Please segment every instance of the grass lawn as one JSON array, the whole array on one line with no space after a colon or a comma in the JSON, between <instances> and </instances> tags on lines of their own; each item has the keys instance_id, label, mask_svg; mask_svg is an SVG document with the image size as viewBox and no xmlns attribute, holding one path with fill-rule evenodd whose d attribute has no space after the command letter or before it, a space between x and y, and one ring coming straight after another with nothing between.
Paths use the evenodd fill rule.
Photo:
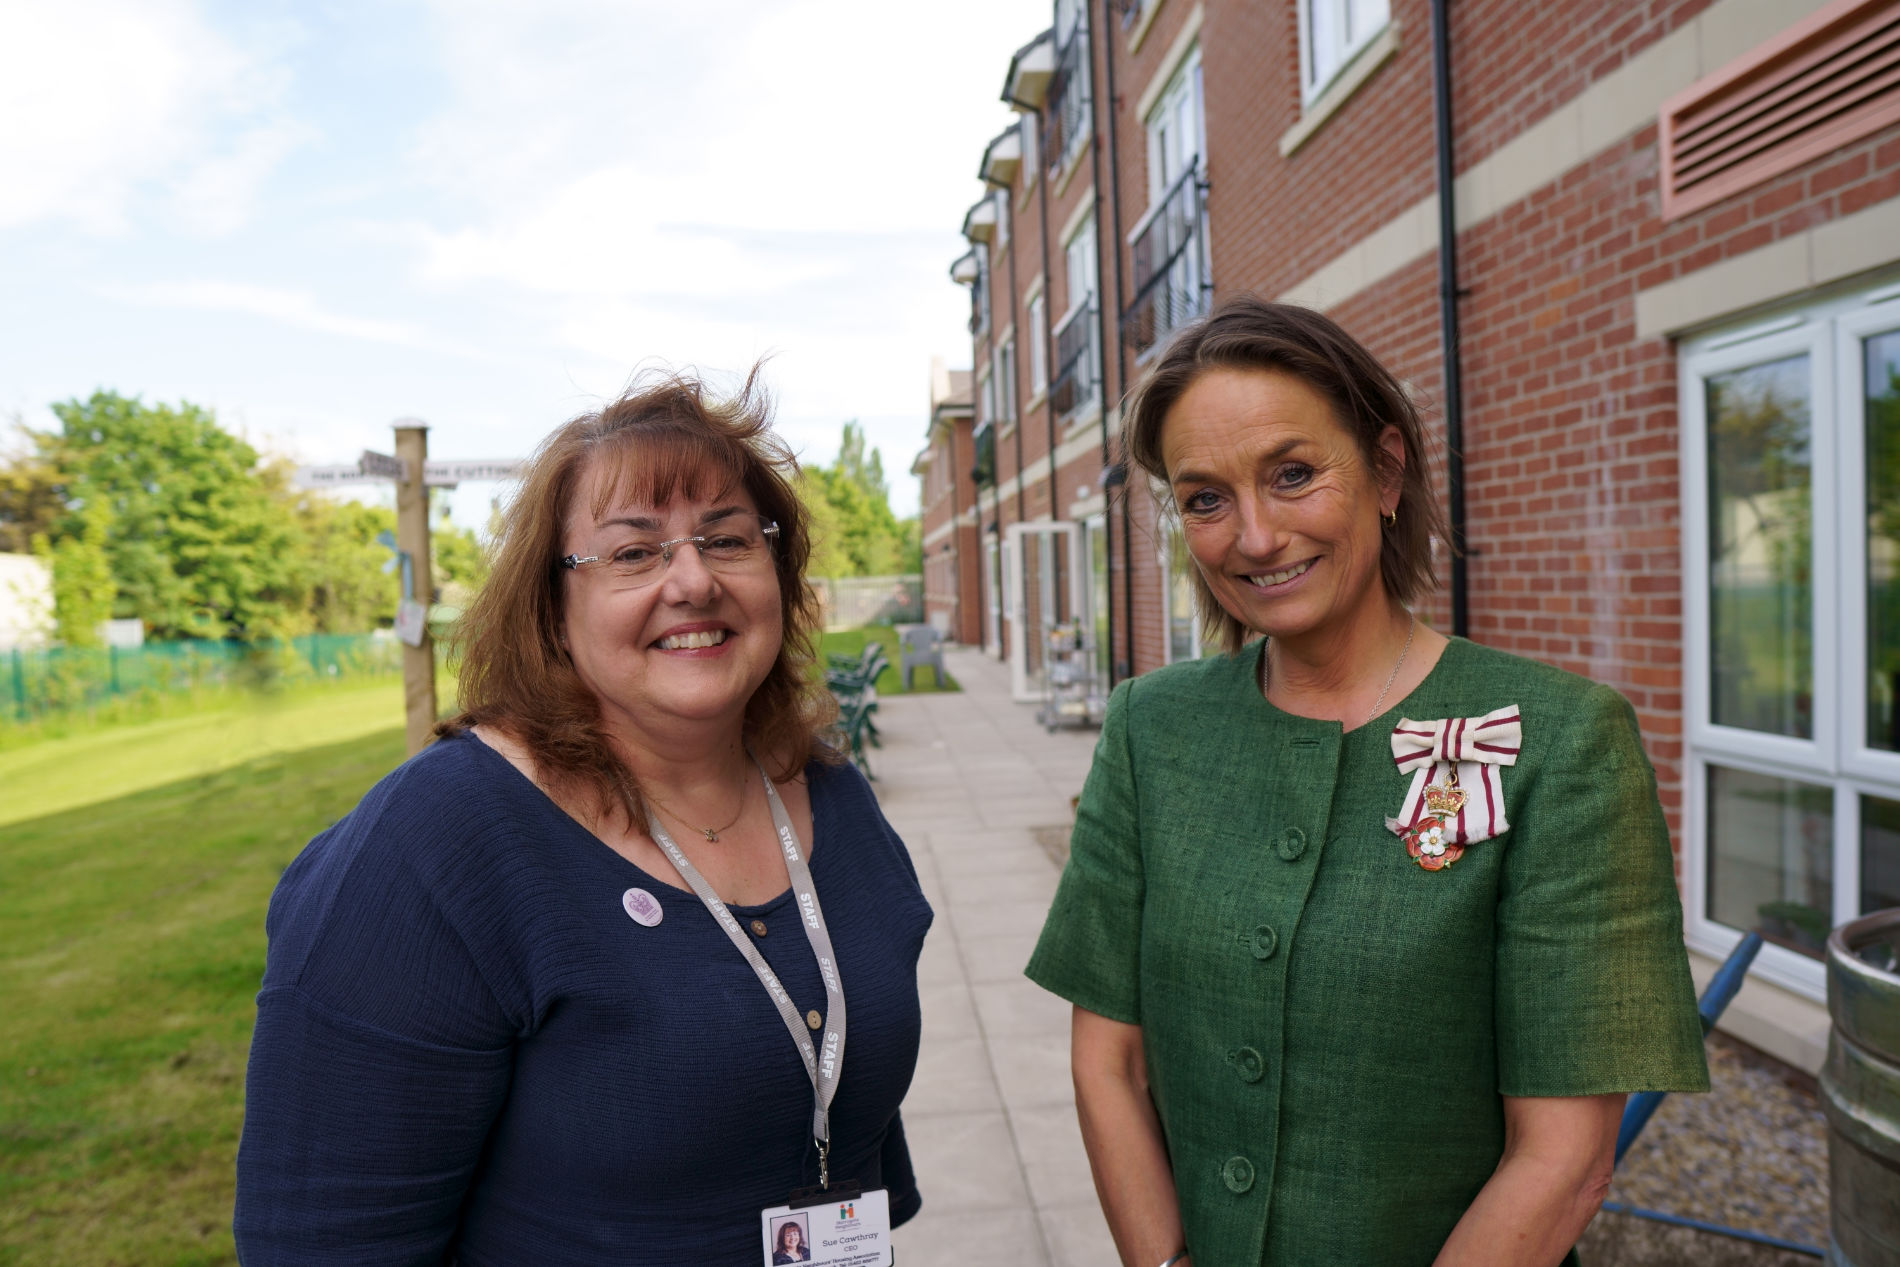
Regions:
<instances>
[{"instance_id":1,"label":"grass lawn","mask_svg":"<svg viewBox=\"0 0 1900 1267\"><path fill-rule=\"evenodd\" d=\"M230 1264L234 1157L241 1122L243 1075L265 949L263 913L280 872L311 836L339 817L405 755L398 690L338 690L259 718L244 710L89 735L0 756L0 1016L0 1264Z\"/></svg>"},{"instance_id":2,"label":"grass lawn","mask_svg":"<svg viewBox=\"0 0 1900 1267\"><path fill-rule=\"evenodd\" d=\"M216 700L205 712L117 726L80 727L67 736L0 750L0 1084L0 1263L12 1267L191 1267L235 1261L230 1227L245 1064L265 952L264 915L277 877L309 839L345 813L404 756L400 684L384 679L250 700ZM825 650L855 655L870 638L896 651L895 631L878 628L825 636ZM879 681L880 692L902 693L894 668ZM924 671L918 690L955 689Z\"/></svg>"},{"instance_id":3,"label":"grass lawn","mask_svg":"<svg viewBox=\"0 0 1900 1267\"><path fill-rule=\"evenodd\" d=\"M0 828L62 810L169 784L186 777L213 773L276 752L295 751L360 737L403 722L401 679L384 677L357 683L315 686L272 696L224 696L200 712L135 724L78 728L74 734L0 751ZM438 685L439 700L453 700L453 689Z\"/></svg>"},{"instance_id":4,"label":"grass lawn","mask_svg":"<svg viewBox=\"0 0 1900 1267\"><path fill-rule=\"evenodd\" d=\"M869 641L879 641L892 665L880 675L875 685L880 695L904 694L902 676L897 667L899 652L898 634L892 626L869 626L858 629L824 633L822 637L821 653L857 656ZM919 693L959 689L954 680L946 675L944 681L938 683L934 669L918 669L913 671L914 690Z\"/></svg>"}]
</instances>

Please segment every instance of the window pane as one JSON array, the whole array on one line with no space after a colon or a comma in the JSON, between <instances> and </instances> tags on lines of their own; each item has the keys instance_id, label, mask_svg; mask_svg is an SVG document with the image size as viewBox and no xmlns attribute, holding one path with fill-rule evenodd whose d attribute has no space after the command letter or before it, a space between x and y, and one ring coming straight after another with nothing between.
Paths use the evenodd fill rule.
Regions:
<instances>
[{"instance_id":1,"label":"window pane","mask_svg":"<svg viewBox=\"0 0 1900 1267\"><path fill-rule=\"evenodd\" d=\"M1340 34L1337 28L1337 6L1340 0L1307 0L1308 7L1309 57L1312 83L1316 86L1324 83L1337 67L1340 49Z\"/></svg>"},{"instance_id":2,"label":"window pane","mask_svg":"<svg viewBox=\"0 0 1900 1267\"><path fill-rule=\"evenodd\" d=\"M1871 796L1861 796L1861 888L1859 913L1864 914L1900 906L1900 802Z\"/></svg>"},{"instance_id":3,"label":"window pane","mask_svg":"<svg viewBox=\"0 0 1900 1267\"><path fill-rule=\"evenodd\" d=\"M1709 377L1706 381L1710 494L1711 720L1718 724L1805 738L1812 738L1811 496L1808 356L1802 355Z\"/></svg>"},{"instance_id":4,"label":"window pane","mask_svg":"<svg viewBox=\"0 0 1900 1267\"><path fill-rule=\"evenodd\" d=\"M1751 772L1709 768L1708 918L1741 930L1759 930L1766 939L1819 958L1832 923L1833 790Z\"/></svg>"},{"instance_id":5,"label":"window pane","mask_svg":"<svg viewBox=\"0 0 1900 1267\"><path fill-rule=\"evenodd\" d=\"M1168 629L1170 663L1194 659L1195 622L1192 575L1195 565L1186 548L1184 538L1177 530L1168 533L1169 562Z\"/></svg>"},{"instance_id":6,"label":"window pane","mask_svg":"<svg viewBox=\"0 0 1900 1267\"><path fill-rule=\"evenodd\" d=\"M1346 41L1349 45L1356 45L1364 41L1387 23L1389 15L1389 0L1348 0L1348 29Z\"/></svg>"},{"instance_id":7,"label":"window pane","mask_svg":"<svg viewBox=\"0 0 1900 1267\"><path fill-rule=\"evenodd\" d=\"M1110 619L1108 539L1106 516L1091 518L1086 525L1089 543L1092 632L1096 654L1095 671L1104 685L1109 677L1109 659L1111 648L1108 628Z\"/></svg>"},{"instance_id":8,"label":"window pane","mask_svg":"<svg viewBox=\"0 0 1900 1267\"><path fill-rule=\"evenodd\" d=\"M1900 694L1900 331L1869 338L1865 346L1865 394L1867 494L1867 745L1890 751L1900 751L1900 708L1896 708L1896 696Z\"/></svg>"}]
</instances>

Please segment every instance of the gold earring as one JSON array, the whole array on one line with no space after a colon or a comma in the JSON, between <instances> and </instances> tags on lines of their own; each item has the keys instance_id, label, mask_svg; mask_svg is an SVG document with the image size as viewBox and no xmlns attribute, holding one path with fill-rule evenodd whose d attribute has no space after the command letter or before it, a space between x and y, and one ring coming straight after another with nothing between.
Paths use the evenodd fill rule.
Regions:
<instances>
[{"instance_id":1,"label":"gold earring","mask_svg":"<svg viewBox=\"0 0 1900 1267\"><path fill-rule=\"evenodd\" d=\"M1396 526L1397 518L1397 506L1395 505L1391 512L1382 516L1388 529Z\"/></svg>"}]
</instances>

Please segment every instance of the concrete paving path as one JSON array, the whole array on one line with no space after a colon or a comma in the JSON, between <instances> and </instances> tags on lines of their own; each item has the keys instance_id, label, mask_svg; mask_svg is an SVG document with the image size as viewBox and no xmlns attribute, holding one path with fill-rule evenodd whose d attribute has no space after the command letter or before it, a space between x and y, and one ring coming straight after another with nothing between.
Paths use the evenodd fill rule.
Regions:
<instances>
[{"instance_id":1,"label":"concrete paving path","mask_svg":"<svg viewBox=\"0 0 1900 1267\"><path fill-rule=\"evenodd\" d=\"M895 1234L897 1261L905 1267L1006 1263L1028 1267L1101 1267L1118 1261L1097 1203L1076 1120L1068 1064L1069 1006L1021 975L1056 887L1059 869L1036 837L1037 828L1065 833L1094 749L1094 730L1044 731L1032 705L1011 702L1006 667L973 651L949 651L945 661L961 692L885 698L877 715L884 746L870 755L882 809L909 847L936 917L921 959L923 1041L918 1072L902 1111L924 1204L920 1216Z\"/></svg>"}]
</instances>

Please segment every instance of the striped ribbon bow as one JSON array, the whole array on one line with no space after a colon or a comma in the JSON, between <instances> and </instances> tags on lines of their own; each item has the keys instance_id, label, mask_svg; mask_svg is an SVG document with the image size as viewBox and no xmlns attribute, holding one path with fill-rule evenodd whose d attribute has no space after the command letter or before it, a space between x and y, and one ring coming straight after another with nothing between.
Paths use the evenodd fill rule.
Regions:
<instances>
[{"instance_id":1,"label":"striped ribbon bow","mask_svg":"<svg viewBox=\"0 0 1900 1267\"><path fill-rule=\"evenodd\" d=\"M1508 830L1499 767L1514 765L1521 746L1522 732L1520 709L1514 704L1476 717L1421 721L1402 718L1392 732L1391 746L1398 769L1414 775L1398 817L1386 819L1389 829L1402 836L1434 811L1427 803L1426 788L1433 785L1435 798L1442 799L1435 789L1452 786L1452 771L1462 803L1455 813L1444 815L1443 838L1447 845L1460 846L1494 837Z\"/></svg>"}]
</instances>

